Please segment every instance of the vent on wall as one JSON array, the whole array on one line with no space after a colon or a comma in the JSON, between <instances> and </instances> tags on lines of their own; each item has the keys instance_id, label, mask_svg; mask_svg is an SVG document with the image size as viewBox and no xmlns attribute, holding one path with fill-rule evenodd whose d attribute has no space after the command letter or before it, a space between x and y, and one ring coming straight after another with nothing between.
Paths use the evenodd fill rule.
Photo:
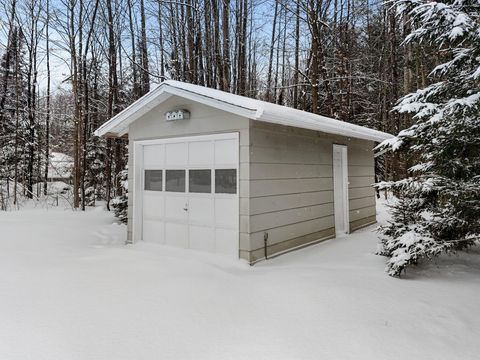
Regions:
<instances>
[{"instance_id":1,"label":"vent on wall","mask_svg":"<svg viewBox=\"0 0 480 360\"><path fill-rule=\"evenodd\" d=\"M170 111L165 113L166 122L167 121L172 121L189 119L190 118L190 114L188 110L173 110L175 111Z\"/></svg>"}]
</instances>

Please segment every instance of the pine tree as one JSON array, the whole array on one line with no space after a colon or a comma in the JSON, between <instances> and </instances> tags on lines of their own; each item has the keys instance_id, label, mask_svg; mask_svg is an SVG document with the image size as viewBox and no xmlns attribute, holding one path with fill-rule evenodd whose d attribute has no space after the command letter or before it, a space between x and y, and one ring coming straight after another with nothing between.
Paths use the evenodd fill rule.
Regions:
<instances>
[{"instance_id":1,"label":"pine tree","mask_svg":"<svg viewBox=\"0 0 480 360\"><path fill-rule=\"evenodd\" d=\"M86 180L85 201L88 206L95 206L96 200L105 198L105 194L101 191L105 188L105 159L106 155L105 146L106 140L91 135L87 143L87 148L86 161L88 165L86 169Z\"/></svg>"},{"instance_id":2,"label":"pine tree","mask_svg":"<svg viewBox=\"0 0 480 360\"><path fill-rule=\"evenodd\" d=\"M395 152L405 150L415 166L409 169L410 177L400 181L380 184L379 187L392 190L400 199L392 210L392 223L380 228L382 248L380 252L390 257L387 266L388 274L398 277L406 267L422 259L473 246L480 236L480 33L478 0L446 0L442 2L431 2L427 0L404 0L396 2L399 15L407 17L412 30L403 43L416 43L429 44L437 49L438 64L430 74L432 84L402 98L394 110L400 113L413 113L416 122L397 136L380 144L379 149L387 149Z\"/></svg>"},{"instance_id":3,"label":"pine tree","mask_svg":"<svg viewBox=\"0 0 480 360\"><path fill-rule=\"evenodd\" d=\"M119 177L124 191L119 195L112 200L112 205L115 216L123 223L127 223L128 219L128 170L127 168L121 171L118 175Z\"/></svg>"},{"instance_id":4,"label":"pine tree","mask_svg":"<svg viewBox=\"0 0 480 360\"><path fill-rule=\"evenodd\" d=\"M26 96L25 61L25 52L21 30L16 27L12 27L7 48L0 58L0 172L0 182L9 182L13 179L18 179L25 169L25 157L22 149L27 145L26 135L28 130L26 110L27 106Z\"/></svg>"}]
</instances>

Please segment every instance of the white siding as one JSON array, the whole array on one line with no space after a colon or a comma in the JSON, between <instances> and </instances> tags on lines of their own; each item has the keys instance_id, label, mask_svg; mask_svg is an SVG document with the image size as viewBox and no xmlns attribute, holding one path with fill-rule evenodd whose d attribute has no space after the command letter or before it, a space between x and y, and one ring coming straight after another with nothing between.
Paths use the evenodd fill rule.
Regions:
<instances>
[{"instance_id":1,"label":"white siding","mask_svg":"<svg viewBox=\"0 0 480 360\"><path fill-rule=\"evenodd\" d=\"M265 250L264 235L268 233L267 254L271 255L314 242L334 237L333 176L333 144L348 145L350 226L351 231L375 220L375 203L374 192L372 188L374 170L373 157L373 142L336 136L302 129L251 121L250 126L250 163L249 167L250 179L244 183L244 189L248 188L250 194L249 211L250 249L251 247L250 261L254 262L264 257Z\"/></svg>"}]
</instances>

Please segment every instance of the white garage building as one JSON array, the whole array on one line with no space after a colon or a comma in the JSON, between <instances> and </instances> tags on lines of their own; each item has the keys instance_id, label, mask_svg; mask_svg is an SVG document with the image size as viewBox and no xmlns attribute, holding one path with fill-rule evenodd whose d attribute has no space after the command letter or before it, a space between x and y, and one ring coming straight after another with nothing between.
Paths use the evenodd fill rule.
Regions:
<instances>
[{"instance_id":1,"label":"white garage building","mask_svg":"<svg viewBox=\"0 0 480 360\"><path fill-rule=\"evenodd\" d=\"M137 101L99 128L96 134L102 136L121 136L129 134L129 213L128 240L134 242L139 240L243 258L252 263L270 256L332 238L337 234L349 232L375 222L374 170L373 143L392 137L389 134L301 111L200 86L174 81L166 81Z\"/></svg>"}]
</instances>

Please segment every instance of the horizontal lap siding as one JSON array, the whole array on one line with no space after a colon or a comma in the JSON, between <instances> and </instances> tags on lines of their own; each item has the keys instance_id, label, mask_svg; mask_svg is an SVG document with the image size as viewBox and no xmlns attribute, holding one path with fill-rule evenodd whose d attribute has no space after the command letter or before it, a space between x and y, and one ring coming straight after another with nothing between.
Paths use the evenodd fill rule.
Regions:
<instances>
[{"instance_id":1,"label":"horizontal lap siding","mask_svg":"<svg viewBox=\"0 0 480 360\"><path fill-rule=\"evenodd\" d=\"M277 164L265 163L252 163L250 166L250 180L290 179L307 178L317 178L319 177L332 178L332 165L296 164L281 163Z\"/></svg>"},{"instance_id":2,"label":"horizontal lap siding","mask_svg":"<svg viewBox=\"0 0 480 360\"><path fill-rule=\"evenodd\" d=\"M326 235L325 237L333 237L334 232L331 230L333 225L334 220L333 215L324 218L311 220L300 223L292 224L274 228L269 231L268 247L270 247L292 239L299 239L302 237L308 237L309 235L318 233L324 231ZM250 234L250 238L252 249L252 251L264 249L264 232L256 232ZM319 238L309 239L307 242L321 239ZM274 252L268 251L270 255ZM272 237L276 241L271 241ZM300 246L300 243L296 244Z\"/></svg>"},{"instance_id":3,"label":"horizontal lap siding","mask_svg":"<svg viewBox=\"0 0 480 360\"><path fill-rule=\"evenodd\" d=\"M375 143L368 141L357 141L348 147L348 160L349 164L348 168L349 186L349 202L350 232L373 223L376 221L375 193L372 185L375 181L374 174L374 161L372 149Z\"/></svg>"},{"instance_id":4,"label":"horizontal lap siding","mask_svg":"<svg viewBox=\"0 0 480 360\"><path fill-rule=\"evenodd\" d=\"M367 197L373 197L374 195L374 191L373 187L369 186L364 187L354 188L349 188L349 197L350 201L354 199L357 199Z\"/></svg>"},{"instance_id":5,"label":"horizontal lap siding","mask_svg":"<svg viewBox=\"0 0 480 360\"><path fill-rule=\"evenodd\" d=\"M332 150L334 144L348 145L349 196L350 226L351 231L375 221L375 199L372 185L374 181L373 142L336 136L303 129L251 121L250 130L249 164L248 168L249 178L241 182L240 186L250 194L250 200L244 202L242 215L249 214L248 229L249 237L245 236L241 241L250 244L250 261L257 261L265 256L264 235L268 232L267 249L268 256L334 237L333 170Z\"/></svg>"},{"instance_id":6,"label":"horizontal lap siding","mask_svg":"<svg viewBox=\"0 0 480 360\"><path fill-rule=\"evenodd\" d=\"M249 223L251 255L251 262L264 257L264 234L268 233L267 250L269 256L316 241L332 237L334 233L332 161L332 140L321 136L316 132L256 122L252 122L250 130L250 180L244 183L243 187L248 188L250 196L249 206L250 218Z\"/></svg>"},{"instance_id":7,"label":"horizontal lap siding","mask_svg":"<svg viewBox=\"0 0 480 360\"><path fill-rule=\"evenodd\" d=\"M328 203L326 204L321 204L307 207L297 208L261 214L252 216L250 223L250 231L255 232L271 229L285 225L303 222L310 220L319 219L325 217L325 214L333 214L333 203Z\"/></svg>"},{"instance_id":8,"label":"horizontal lap siding","mask_svg":"<svg viewBox=\"0 0 480 360\"><path fill-rule=\"evenodd\" d=\"M291 237L287 240L273 244L268 246L267 252L268 256L276 255L296 249L300 248L320 242L329 239L333 237L331 228L330 228L298 237ZM261 259L265 257L265 250L263 246L254 250L249 254L251 261L255 261Z\"/></svg>"},{"instance_id":9,"label":"horizontal lap siding","mask_svg":"<svg viewBox=\"0 0 480 360\"><path fill-rule=\"evenodd\" d=\"M288 209L301 208L316 205L316 204L333 203L333 190L329 190L325 191L314 192L271 196L254 198L250 199L250 214L255 215L265 213L275 212Z\"/></svg>"},{"instance_id":10,"label":"horizontal lap siding","mask_svg":"<svg viewBox=\"0 0 480 360\"><path fill-rule=\"evenodd\" d=\"M332 178L304 178L300 177L296 179L286 179L264 180L250 180L250 194L251 198L291 194L298 194L321 191L332 190L333 186Z\"/></svg>"}]
</instances>

